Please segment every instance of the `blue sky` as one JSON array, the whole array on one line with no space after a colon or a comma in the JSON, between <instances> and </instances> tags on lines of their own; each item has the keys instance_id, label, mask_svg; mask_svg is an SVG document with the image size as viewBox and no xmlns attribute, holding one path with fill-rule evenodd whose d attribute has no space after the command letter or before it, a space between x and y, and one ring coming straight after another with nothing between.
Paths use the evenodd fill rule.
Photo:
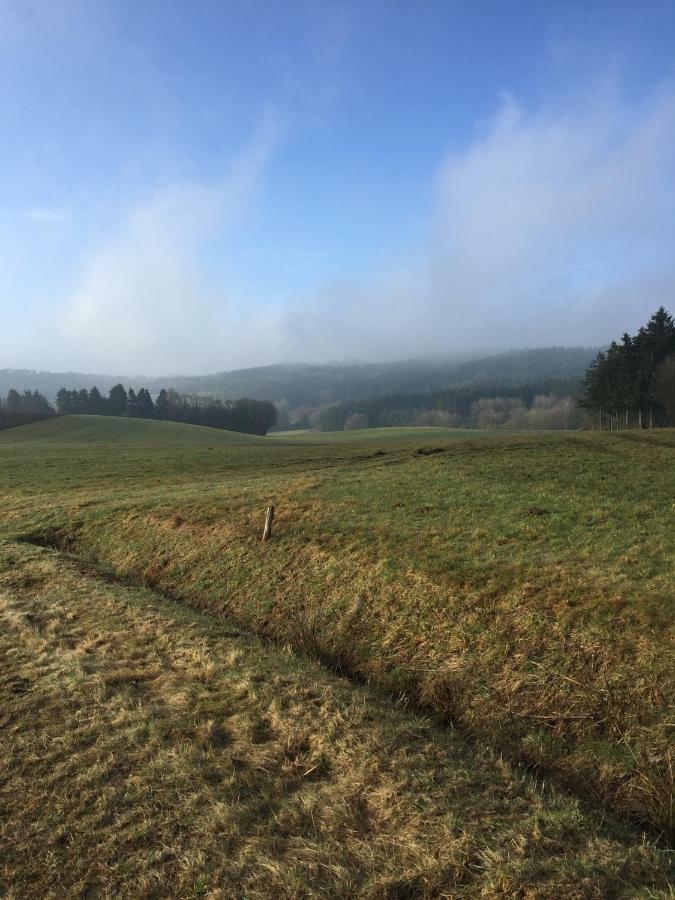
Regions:
<instances>
[{"instance_id":1,"label":"blue sky","mask_svg":"<svg viewBox=\"0 0 675 900\"><path fill-rule=\"evenodd\" d=\"M675 0L637 2L340 2L0 0L0 366L140 373L202 372L288 360L377 359L566 343L598 344L635 328L661 303L675 310Z\"/></svg>"}]
</instances>

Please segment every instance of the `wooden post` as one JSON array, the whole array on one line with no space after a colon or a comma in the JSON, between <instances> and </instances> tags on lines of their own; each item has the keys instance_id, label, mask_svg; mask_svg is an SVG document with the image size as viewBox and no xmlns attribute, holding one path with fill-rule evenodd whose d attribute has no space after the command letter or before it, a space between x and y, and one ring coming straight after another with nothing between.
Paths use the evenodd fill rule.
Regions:
<instances>
[{"instance_id":1,"label":"wooden post","mask_svg":"<svg viewBox=\"0 0 675 900\"><path fill-rule=\"evenodd\" d=\"M267 507L264 529L262 537L262 541L266 541L270 539L272 535L272 525L274 517L275 507L271 505Z\"/></svg>"}]
</instances>

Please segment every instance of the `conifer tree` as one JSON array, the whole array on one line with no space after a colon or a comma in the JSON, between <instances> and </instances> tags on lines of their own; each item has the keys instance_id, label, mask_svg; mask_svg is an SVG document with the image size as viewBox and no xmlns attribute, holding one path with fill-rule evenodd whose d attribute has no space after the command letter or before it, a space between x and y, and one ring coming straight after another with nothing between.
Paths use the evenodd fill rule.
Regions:
<instances>
[{"instance_id":1,"label":"conifer tree","mask_svg":"<svg viewBox=\"0 0 675 900\"><path fill-rule=\"evenodd\" d=\"M146 388L141 388L138 393L137 398L137 405L139 410L139 414L144 418L153 418L155 410L152 398L149 392Z\"/></svg>"},{"instance_id":2,"label":"conifer tree","mask_svg":"<svg viewBox=\"0 0 675 900\"><path fill-rule=\"evenodd\" d=\"M160 391L155 404L155 410L157 418L167 418L169 410L169 401L167 392L163 387Z\"/></svg>"},{"instance_id":3,"label":"conifer tree","mask_svg":"<svg viewBox=\"0 0 675 900\"><path fill-rule=\"evenodd\" d=\"M108 402L108 411L110 415L121 416L125 415L127 408L127 393L122 384L118 384L110 388Z\"/></svg>"},{"instance_id":4,"label":"conifer tree","mask_svg":"<svg viewBox=\"0 0 675 900\"><path fill-rule=\"evenodd\" d=\"M606 353L599 353L585 373L580 404L597 415L597 420L600 428L640 427L670 424L667 408L663 401L663 389L660 385L659 376L664 361L675 354L675 324L672 317L662 305L633 338L625 332L620 345L613 341Z\"/></svg>"},{"instance_id":5,"label":"conifer tree","mask_svg":"<svg viewBox=\"0 0 675 900\"><path fill-rule=\"evenodd\" d=\"M102 396L99 390L96 386L93 386L89 393L89 409L92 415L105 415L106 411L106 400Z\"/></svg>"},{"instance_id":6,"label":"conifer tree","mask_svg":"<svg viewBox=\"0 0 675 900\"><path fill-rule=\"evenodd\" d=\"M22 403L20 394L14 389L9 389L7 396L6 405L9 413L13 413L15 414L21 412Z\"/></svg>"},{"instance_id":7,"label":"conifer tree","mask_svg":"<svg viewBox=\"0 0 675 900\"><path fill-rule=\"evenodd\" d=\"M56 401L58 412L63 415L71 413L73 412L72 403L72 393L64 387L58 390Z\"/></svg>"}]
</instances>

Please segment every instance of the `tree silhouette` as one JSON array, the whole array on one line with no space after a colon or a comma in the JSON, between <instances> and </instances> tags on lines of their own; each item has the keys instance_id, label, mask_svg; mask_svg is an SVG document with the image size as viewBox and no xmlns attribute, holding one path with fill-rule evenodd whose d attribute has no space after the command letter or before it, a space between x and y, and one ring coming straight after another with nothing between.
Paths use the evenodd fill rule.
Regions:
<instances>
[{"instance_id":1,"label":"tree silhouette","mask_svg":"<svg viewBox=\"0 0 675 900\"><path fill-rule=\"evenodd\" d=\"M127 393L122 384L118 384L110 388L108 400L108 411L109 415L121 416L125 415L127 408Z\"/></svg>"},{"instance_id":2,"label":"tree silhouette","mask_svg":"<svg viewBox=\"0 0 675 900\"><path fill-rule=\"evenodd\" d=\"M665 362L675 356L675 324L671 316L662 305L633 338L625 332L620 345L613 341L606 352L598 354L587 370L583 382L581 405L596 415L599 427L613 429L635 426L675 425L675 421L667 403L664 403L664 388L660 373Z\"/></svg>"}]
</instances>

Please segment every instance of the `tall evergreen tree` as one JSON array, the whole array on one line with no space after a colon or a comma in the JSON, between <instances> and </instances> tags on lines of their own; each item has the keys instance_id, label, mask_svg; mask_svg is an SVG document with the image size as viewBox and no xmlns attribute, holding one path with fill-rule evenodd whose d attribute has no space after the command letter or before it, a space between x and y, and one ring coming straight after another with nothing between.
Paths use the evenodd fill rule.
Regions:
<instances>
[{"instance_id":1,"label":"tall evergreen tree","mask_svg":"<svg viewBox=\"0 0 675 900\"><path fill-rule=\"evenodd\" d=\"M658 373L665 360L675 353L675 324L672 317L662 305L633 338L625 332L620 345L613 341L606 353L600 353L589 367L584 378L581 405L597 414L600 427L616 428L621 427L666 424L667 415L658 383Z\"/></svg>"},{"instance_id":2,"label":"tall evergreen tree","mask_svg":"<svg viewBox=\"0 0 675 900\"><path fill-rule=\"evenodd\" d=\"M656 396L664 411L669 426L675 427L675 354L666 358L658 369L656 377Z\"/></svg>"},{"instance_id":3,"label":"tall evergreen tree","mask_svg":"<svg viewBox=\"0 0 675 900\"><path fill-rule=\"evenodd\" d=\"M127 408L127 393L122 384L118 384L110 388L108 400L108 411L110 415L119 416L125 415Z\"/></svg>"},{"instance_id":4,"label":"tall evergreen tree","mask_svg":"<svg viewBox=\"0 0 675 900\"><path fill-rule=\"evenodd\" d=\"M131 417L138 417L141 415L138 404L136 394L133 388L130 387L128 393L126 409L126 414Z\"/></svg>"},{"instance_id":5,"label":"tall evergreen tree","mask_svg":"<svg viewBox=\"0 0 675 900\"><path fill-rule=\"evenodd\" d=\"M9 413L16 414L22 412L22 406L21 395L14 389L9 389L7 396L6 405Z\"/></svg>"},{"instance_id":6,"label":"tall evergreen tree","mask_svg":"<svg viewBox=\"0 0 675 900\"><path fill-rule=\"evenodd\" d=\"M146 388L141 388L138 393L137 398L137 405L139 410L139 414L144 418L152 418L155 412L153 400L149 392Z\"/></svg>"},{"instance_id":7,"label":"tall evergreen tree","mask_svg":"<svg viewBox=\"0 0 675 900\"><path fill-rule=\"evenodd\" d=\"M168 395L166 390L163 387L160 391L155 404L155 411L156 417L163 419L168 417L169 409L170 405Z\"/></svg>"},{"instance_id":8,"label":"tall evergreen tree","mask_svg":"<svg viewBox=\"0 0 675 900\"><path fill-rule=\"evenodd\" d=\"M89 414L91 411L89 401L89 393L86 388L81 388L77 394L77 400L76 404L77 412L85 414Z\"/></svg>"},{"instance_id":9,"label":"tall evergreen tree","mask_svg":"<svg viewBox=\"0 0 675 900\"><path fill-rule=\"evenodd\" d=\"M91 414L96 415L105 415L106 411L106 400L102 396L99 390L96 386L93 386L89 393L89 409Z\"/></svg>"},{"instance_id":10,"label":"tall evergreen tree","mask_svg":"<svg viewBox=\"0 0 675 900\"><path fill-rule=\"evenodd\" d=\"M56 403L58 412L63 415L69 414L73 412L72 392L64 387L62 387L57 393Z\"/></svg>"}]
</instances>

